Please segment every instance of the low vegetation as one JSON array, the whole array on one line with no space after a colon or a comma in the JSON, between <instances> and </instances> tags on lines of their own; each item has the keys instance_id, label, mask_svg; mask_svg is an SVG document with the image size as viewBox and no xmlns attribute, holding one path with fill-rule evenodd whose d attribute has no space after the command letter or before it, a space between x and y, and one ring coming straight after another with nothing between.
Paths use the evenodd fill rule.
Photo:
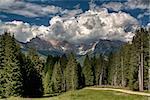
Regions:
<instances>
[{"instance_id":1,"label":"low vegetation","mask_svg":"<svg viewBox=\"0 0 150 100\"><path fill-rule=\"evenodd\" d=\"M98 90L99 91L95 90L82 89L80 90L70 91L62 94L58 96L54 97L50 97L36 98L35 98L31 100L148 100L148 97L135 95L132 95L119 92L110 91ZM18 98L10 98L7 100L30 100L30 99Z\"/></svg>"}]
</instances>

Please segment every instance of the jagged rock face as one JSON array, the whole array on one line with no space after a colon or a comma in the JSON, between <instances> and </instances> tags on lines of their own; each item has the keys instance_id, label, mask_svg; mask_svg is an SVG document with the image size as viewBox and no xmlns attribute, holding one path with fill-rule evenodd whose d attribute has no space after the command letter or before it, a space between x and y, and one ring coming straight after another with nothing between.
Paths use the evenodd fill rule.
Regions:
<instances>
[{"instance_id":1,"label":"jagged rock face","mask_svg":"<svg viewBox=\"0 0 150 100\"><path fill-rule=\"evenodd\" d=\"M40 52L38 53L41 53L45 55L51 54L54 55L60 55L66 53L74 52L77 55L93 54L97 53L96 54L100 53L106 55L119 49L124 43L125 42L114 40L101 40L95 41L88 43L84 43L76 44L70 43L67 41L56 41L56 40L52 42L53 41L47 41L42 39L38 37L31 39L30 41L26 43L21 43L20 41L21 46L23 49L27 49L32 47L38 49L36 50Z\"/></svg>"},{"instance_id":2,"label":"jagged rock face","mask_svg":"<svg viewBox=\"0 0 150 100\"><path fill-rule=\"evenodd\" d=\"M31 38L30 42L28 42L26 43L26 47L33 47L37 49L38 50L50 50L54 49L51 43L47 41L41 39L37 37L32 39Z\"/></svg>"},{"instance_id":3,"label":"jagged rock face","mask_svg":"<svg viewBox=\"0 0 150 100\"><path fill-rule=\"evenodd\" d=\"M114 52L118 50L125 42L120 41L116 40L99 40L99 41L95 47L94 53L101 53L105 55L109 54L110 52Z\"/></svg>"}]
</instances>

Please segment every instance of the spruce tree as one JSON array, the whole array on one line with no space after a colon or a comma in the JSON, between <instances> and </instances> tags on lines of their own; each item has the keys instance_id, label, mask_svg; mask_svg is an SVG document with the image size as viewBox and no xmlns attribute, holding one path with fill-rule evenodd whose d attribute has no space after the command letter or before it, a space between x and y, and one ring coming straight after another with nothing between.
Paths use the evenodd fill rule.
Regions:
<instances>
[{"instance_id":1,"label":"spruce tree","mask_svg":"<svg viewBox=\"0 0 150 100\"><path fill-rule=\"evenodd\" d=\"M52 91L50 84L51 86L50 82L51 84L51 77L49 73L50 73L49 70L48 70L44 76L43 83L44 88L44 92L45 94L49 94L53 92L53 89Z\"/></svg>"},{"instance_id":2,"label":"spruce tree","mask_svg":"<svg viewBox=\"0 0 150 100\"><path fill-rule=\"evenodd\" d=\"M87 54L86 57L84 61L83 70L83 72L85 80L85 84L86 86L90 86L94 85L94 74L93 67L92 66L89 58Z\"/></svg>"},{"instance_id":3,"label":"spruce tree","mask_svg":"<svg viewBox=\"0 0 150 100\"><path fill-rule=\"evenodd\" d=\"M122 73L122 76L123 74L122 79L122 86L124 87L128 87L129 85L129 78L130 80L129 76L130 77L129 73L131 69L132 65L131 67L131 61L130 63L132 50L131 47L132 45L128 43L124 44L126 45L123 45L120 52L121 52L121 67L122 71L121 69Z\"/></svg>"},{"instance_id":4,"label":"spruce tree","mask_svg":"<svg viewBox=\"0 0 150 100\"><path fill-rule=\"evenodd\" d=\"M59 60L62 70L63 76L62 75L63 81L63 88L62 86L63 89L61 90L65 91L65 70L68 60L65 54L61 56Z\"/></svg>"},{"instance_id":5,"label":"spruce tree","mask_svg":"<svg viewBox=\"0 0 150 100\"><path fill-rule=\"evenodd\" d=\"M50 84L51 86L50 82L51 84L51 79L53 71L53 68L56 61L54 61L54 57L53 57L50 55L48 55L44 68L44 76L43 81L44 85L43 83L44 87L44 93L47 94L51 93L52 91L51 87Z\"/></svg>"},{"instance_id":6,"label":"spruce tree","mask_svg":"<svg viewBox=\"0 0 150 100\"><path fill-rule=\"evenodd\" d=\"M81 79L79 73L78 74L79 69L80 69L78 64L76 60L74 55L72 54L70 54L68 60L69 58L65 71L65 78L66 82L65 80L65 86L66 90L74 90L80 88L80 85L79 80Z\"/></svg>"},{"instance_id":7,"label":"spruce tree","mask_svg":"<svg viewBox=\"0 0 150 100\"><path fill-rule=\"evenodd\" d=\"M37 70L40 75L42 75L44 67L43 66L43 62L38 55L36 49L34 48L30 48L28 54L30 56L28 56L32 61L36 70Z\"/></svg>"},{"instance_id":8,"label":"spruce tree","mask_svg":"<svg viewBox=\"0 0 150 100\"><path fill-rule=\"evenodd\" d=\"M108 69L108 73L107 77L108 85L112 85L112 81L113 77L112 79L113 75L113 68L112 63L113 65L113 61L114 57L113 59L113 53L110 53L108 57L108 66L107 64Z\"/></svg>"},{"instance_id":9,"label":"spruce tree","mask_svg":"<svg viewBox=\"0 0 150 100\"><path fill-rule=\"evenodd\" d=\"M60 64L61 63L56 63L54 66L52 77L51 83L54 84L53 89L53 90L55 93L59 93L62 92L63 82L63 76L62 78L63 75L62 70Z\"/></svg>"},{"instance_id":10,"label":"spruce tree","mask_svg":"<svg viewBox=\"0 0 150 100\"><path fill-rule=\"evenodd\" d=\"M14 37L11 36L11 34L6 32L4 35L2 35L3 52L2 65L2 71L3 69L2 74L3 74L2 77L4 77L0 80L5 83L2 84L4 88L3 89L3 96L7 97L12 96L18 96L22 95L22 78L21 69L19 65L20 65L15 54L17 52L16 49L15 44L16 46L15 40L14 42Z\"/></svg>"},{"instance_id":11,"label":"spruce tree","mask_svg":"<svg viewBox=\"0 0 150 100\"><path fill-rule=\"evenodd\" d=\"M5 74L3 67L3 59L4 55L3 52L4 54L3 50L4 50L3 44L4 42L2 40L2 36L0 34L0 97L1 99L4 95L4 89L5 91L4 84L4 79L5 81L4 76L4 72Z\"/></svg>"},{"instance_id":12,"label":"spruce tree","mask_svg":"<svg viewBox=\"0 0 150 100\"><path fill-rule=\"evenodd\" d=\"M95 64L91 65L94 67L95 81L95 84L98 85L102 85L103 73L104 75L103 71L104 73L104 67L103 63L104 63L102 55L98 56L97 59L94 55L94 59L93 57L92 62Z\"/></svg>"},{"instance_id":13,"label":"spruce tree","mask_svg":"<svg viewBox=\"0 0 150 100\"><path fill-rule=\"evenodd\" d=\"M28 53L26 57L25 58L23 69L23 83L24 83L23 87L24 93L23 93L25 97L41 97L43 94L43 90L42 77L40 69L38 65L42 65L40 64L37 63L37 60L34 59L39 57L37 57L37 54L35 57L35 53Z\"/></svg>"},{"instance_id":14,"label":"spruce tree","mask_svg":"<svg viewBox=\"0 0 150 100\"><path fill-rule=\"evenodd\" d=\"M134 50L136 51L134 57L135 55L138 59L137 60L137 64L136 66L138 70L138 82L137 82L139 86L139 91L143 91L144 89L144 85L149 86L145 84L149 83L145 81L148 80L148 66L146 62L147 62L146 60L148 57L148 50L149 46L148 43L149 45L148 35L149 35L147 30L143 28L142 28L137 30L132 42L133 42L133 47L135 48Z\"/></svg>"}]
</instances>

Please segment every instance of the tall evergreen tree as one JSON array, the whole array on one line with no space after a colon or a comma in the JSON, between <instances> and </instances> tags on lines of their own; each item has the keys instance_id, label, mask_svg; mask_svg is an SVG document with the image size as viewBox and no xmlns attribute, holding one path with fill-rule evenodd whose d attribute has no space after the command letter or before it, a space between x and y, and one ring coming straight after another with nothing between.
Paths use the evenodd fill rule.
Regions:
<instances>
[{"instance_id":1,"label":"tall evergreen tree","mask_svg":"<svg viewBox=\"0 0 150 100\"><path fill-rule=\"evenodd\" d=\"M74 90L80 88L80 82L79 84L80 77L78 73L79 69L79 67L74 55L72 54L70 54L68 60L69 58L69 60L66 67L65 72L65 78L66 82L65 80L66 87L65 85L66 89L67 90Z\"/></svg>"},{"instance_id":2,"label":"tall evergreen tree","mask_svg":"<svg viewBox=\"0 0 150 100\"><path fill-rule=\"evenodd\" d=\"M2 71L1 71L3 75L1 76L4 77L0 80L2 80L3 89L2 87L3 91L2 89L3 93L3 96L7 97L10 96L18 96L22 94L22 80L21 69L19 65L19 61L18 61L16 56L15 53L17 52L16 49L15 44L16 46L15 40L14 42L14 37L11 36L11 34L6 32L1 38L2 38L3 52L2 61L1 66L2 64Z\"/></svg>"},{"instance_id":3,"label":"tall evergreen tree","mask_svg":"<svg viewBox=\"0 0 150 100\"><path fill-rule=\"evenodd\" d=\"M63 84L63 75L61 67L59 62L57 63L55 63L52 76L51 84L55 84L53 86L53 90L55 93L59 93L62 92Z\"/></svg>"},{"instance_id":4,"label":"tall evergreen tree","mask_svg":"<svg viewBox=\"0 0 150 100\"><path fill-rule=\"evenodd\" d=\"M147 58L148 54L148 50L149 46L148 43L149 45L148 35L149 35L147 30L143 28L139 29L136 31L136 34L133 39L133 47L135 48L136 52L134 56L137 56L138 59L137 60L138 74L138 78L139 90L142 91L144 90L144 84L148 83L143 81L145 80L144 79L145 77L147 81L148 77L148 68L147 64L144 63L146 63L145 59ZM145 74L144 72L145 70ZM147 72L147 76L146 74Z\"/></svg>"},{"instance_id":5,"label":"tall evergreen tree","mask_svg":"<svg viewBox=\"0 0 150 100\"><path fill-rule=\"evenodd\" d=\"M104 64L103 66L104 62L102 55L98 56L97 59L94 55L94 59L93 57L92 62L95 64L91 65L94 67L95 81L95 84L98 85L102 85L102 81L104 72Z\"/></svg>"},{"instance_id":6,"label":"tall evergreen tree","mask_svg":"<svg viewBox=\"0 0 150 100\"><path fill-rule=\"evenodd\" d=\"M41 73L39 69L40 69L37 62L34 62L36 57L34 57L34 53L28 53L28 54L25 58L23 69L23 81L24 85L22 86L24 86L23 91L24 89L24 93L23 93L25 97L39 97L43 95L43 90L42 77Z\"/></svg>"},{"instance_id":7,"label":"tall evergreen tree","mask_svg":"<svg viewBox=\"0 0 150 100\"><path fill-rule=\"evenodd\" d=\"M65 54L61 56L59 60L61 67L63 75L62 77L63 79L63 85L62 90L65 91L65 70L68 60Z\"/></svg>"},{"instance_id":8,"label":"tall evergreen tree","mask_svg":"<svg viewBox=\"0 0 150 100\"><path fill-rule=\"evenodd\" d=\"M53 57L50 55L48 55L44 68L44 77L43 81L44 85L44 93L47 94L51 93L52 91L51 86L50 82L51 84L51 79L53 71L54 64L57 62L53 60L55 60L54 57Z\"/></svg>"},{"instance_id":9,"label":"tall evergreen tree","mask_svg":"<svg viewBox=\"0 0 150 100\"><path fill-rule=\"evenodd\" d=\"M112 79L113 75L113 68L112 63L113 65L113 58L114 60L113 55L114 57L113 53L110 53L108 57L108 66L107 64L108 70L107 69L108 73L107 77L108 85L112 85L112 81L113 77Z\"/></svg>"},{"instance_id":10,"label":"tall evergreen tree","mask_svg":"<svg viewBox=\"0 0 150 100\"><path fill-rule=\"evenodd\" d=\"M84 61L83 70L83 72L85 80L85 84L86 86L90 86L94 85L94 74L93 67L92 66L89 58L88 55L87 55Z\"/></svg>"},{"instance_id":11,"label":"tall evergreen tree","mask_svg":"<svg viewBox=\"0 0 150 100\"><path fill-rule=\"evenodd\" d=\"M3 52L4 48L3 45L4 47L3 43L4 43L2 40L2 36L0 34L0 98L4 96L4 90L5 92L4 83L5 82L4 79L5 81L4 76L4 72L5 74L3 67L4 69L3 65L3 63L4 53L3 55L4 51Z\"/></svg>"},{"instance_id":12,"label":"tall evergreen tree","mask_svg":"<svg viewBox=\"0 0 150 100\"><path fill-rule=\"evenodd\" d=\"M130 73L129 73L131 69L131 62L130 62L132 50L131 47L132 45L128 43L124 44L126 45L123 45L120 52L121 52L120 58L121 64L121 70L122 76L121 74L122 80L122 87L126 87L129 85L129 81L130 77L129 79L130 74L129 76Z\"/></svg>"}]
</instances>

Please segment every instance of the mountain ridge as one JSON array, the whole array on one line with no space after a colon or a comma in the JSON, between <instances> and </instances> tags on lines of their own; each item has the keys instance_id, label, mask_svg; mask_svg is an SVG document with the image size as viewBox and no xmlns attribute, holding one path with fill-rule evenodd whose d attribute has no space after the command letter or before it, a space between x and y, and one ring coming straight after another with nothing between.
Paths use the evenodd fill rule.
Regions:
<instances>
[{"instance_id":1,"label":"mountain ridge","mask_svg":"<svg viewBox=\"0 0 150 100\"><path fill-rule=\"evenodd\" d=\"M82 56L88 54L100 54L107 55L111 52L115 52L116 51L124 44L126 43L119 40L108 40L100 39L96 41L88 43L84 43L78 44L69 43L68 41L57 41L57 43L55 45L53 44L49 41L43 39L39 37L34 37L36 38L32 38L29 42L24 43L20 42L18 43L20 44L22 49L27 50L30 48L34 48L41 54L45 56L50 55L59 56L65 54L67 54L71 52L75 53L78 56Z\"/></svg>"}]
</instances>

